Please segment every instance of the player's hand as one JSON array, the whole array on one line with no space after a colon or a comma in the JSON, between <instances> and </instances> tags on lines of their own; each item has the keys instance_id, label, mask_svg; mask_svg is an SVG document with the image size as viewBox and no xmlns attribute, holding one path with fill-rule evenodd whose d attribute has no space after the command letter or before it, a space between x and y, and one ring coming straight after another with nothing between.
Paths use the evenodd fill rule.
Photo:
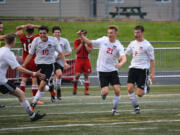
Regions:
<instances>
[{"instance_id":1,"label":"player's hand","mask_svg":"<svg viewBox=\"0 0 180 135\"><path fill-rule=\"evenodd\" d=\"M64 69L66 69L70 68L70 65L66 63L64 65Z\"/></svg>"},{"instance_id":2,"label":"player's hand","mask_svg":"<svg viewBox=\"0 0 180 135\"><path fill-rule=\"evenodd\" d=\"M25 64L23 63L21 66L25 68Z\"/></svg>"},{"instance_id":3,"label":"player's hand","mask_svg":"<svg viewBox=\"0 0 180 135\"><path fill-rule=\"evenodd\" d=\"M115 67L118 69L123 65L120 63L117 64L115 64Z\"/></svg>"},{"instance_id":4,"label":"player's hand","mask_svg":"<svg viewBox=\"0 0 180 135\"><path fill-rule=\"evenodd\" d=\"M77 33L77 35L81 36L82 33L80 29Z\"/></svg>"},{"instance_id":5,"label":"player's hand","mask_svg":"<svg viewBox=\"0 0 180 135\"><path fill-rule=\"evenodd\" d=\"M36 77L39 77L41 79L45 79L46 75L41 73L40 74L41 69L36 72Z\"/></svg>"},{"instance_id":6,"label":"player's hand","mask_svg":"<svg viewBox=\"0 0 180 135\"><path fill-rule=\"evenodd\" d=\"M155 76L153 72L151 75L150 73L150 77L153 83L155 80Z\"/></svg>"}]
</instances>

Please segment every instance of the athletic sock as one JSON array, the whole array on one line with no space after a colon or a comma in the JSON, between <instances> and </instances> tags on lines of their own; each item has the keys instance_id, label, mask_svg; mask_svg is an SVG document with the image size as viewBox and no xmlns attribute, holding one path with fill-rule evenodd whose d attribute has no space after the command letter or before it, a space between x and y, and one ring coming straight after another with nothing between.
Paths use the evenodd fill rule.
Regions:
<instances>
[{"instance_id":1,"label":"athletic sock","mask_svg":"<svg viewBox=\"0 0 180 135\"><path fill-rule=\"evenodd\" d=\"M29 116L33 116L35 113L32 111L28 100L23 101L25 102L20 102L21 105L29 115Z\"/></svg>"},{"instance_id":2,"label":"athletic sock","mask_svg":"<svg viewBox=\"0 0 180 135\"><path fill-rule=\"evenodd\" d=\"M32 103L35 104L36 104L39 99L41 98L44 93L45 92L40 92L39 89L35 96Z\"/></svg>"},{"instance_id":3,"label":"athletic sock","mask_svg":"<svg viewBox=\"0 0 180 135\"><path fill-rule=\"evenodd\" d=\"M139 107L136 97L135 93L130 93L132 94L129 94L130 99L132 104L135 109L139 109Z\"/></svg>"},{"instance_id":4,"label":"athletic sock","mask_svg":"<svg viewBox=\"0 0 180 135\"><path fill-rule=\"evenodd\" d=\"M73 80L73 84L74 88L73 87L73 92L77 92L77 84L78 80L74 79L76 80Z\"/></svg>"},{"instance_id":5,"label":"athletic sock","mask_svg":"<svg viewBox=\"0 0 180 135\"><path fill-rule=\"evenodd\" d=\"M113 110L116 111L118 104L120 100L120 96L116 96L115 94L113 101Z\"/></svg>"},{"instance_id":6,"label":"athletic sock","mask_svg":"<svg viewBox=\"0 0 180 135\"><path fill-rule=\"evenodd\" d=\"M35 96L38 90L38 85L32 85L32 95Z\"/></svg>"},{"instance_id":7,"label":"athletic sock","mask_svg":"<svg viewBox=\"0 0 180 135\"><path fill-rule=\"evenodd\" d=\"M21 81L20 86L20 88L24 93L25 91L26 84L25 83Z\"/></svg>"},{"instance_id":8,"label":"athletic sock","mask_svg":"<svg viewBox=\"0 0 180 135\"><path fill-rule=\"evenodd\" d=\"M89 81L85 81L84 83L85 89L85 94L87 94L89 89L89 86L90 82Z\"/></svg>"}]
</instances>

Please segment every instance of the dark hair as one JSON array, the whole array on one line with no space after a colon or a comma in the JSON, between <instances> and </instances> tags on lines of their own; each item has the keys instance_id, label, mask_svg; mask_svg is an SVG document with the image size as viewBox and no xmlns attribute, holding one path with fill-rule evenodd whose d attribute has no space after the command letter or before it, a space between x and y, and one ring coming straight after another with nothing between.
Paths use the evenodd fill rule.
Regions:
<instances>
[{"instance_id":1,"label":"dark hair","mask_svg":"<svg viewBox=\"0 0 180 135\"><path fill-rule=\"evenodd\" d=\"M43 25L39 27L38 30L38 31L42 30L46 30L48 34L49 30L48 26L45 26Z\"/></svg>"},{"instance_id":2,"label":"dark hair","mask_svg":"<svg viewBox=\"0 0 180 135\"><path fill-rule=\"evenodd\" d=\"M138 25L133 29L137 30L141 30L141 32L144 32L144 27L142 25Z\"/></svg>"},{"instance_id":3,"label":"dark hair","mask_svg":"<svg viewBox=\"0 0 180 135\"><path fill-rule=\"evenodd\" d=\"M82 33L86 35L87 33L87 31L85 30L80 30Z\"/></svg>"},{"instance_id":4,"label":"dark hair","mask_svg":"<svg viewBox=\"0 0 180 135\"><path fill-rule=\"evenodd\" d=\"M12 33L8 34L5 36L5 42L10 45L11 44L13 43L16 37L16 34Z\"/></svg>"},{"instance_id":5,"label":"dark hair","mask_svg":"<svg viewBox=\"0 0 180 135\"><path fill-rule=\"evenodd\" d=\"M112 25L108 27L108 29L112 29L116 31L117 32L118 31L118 27L116 25Z\"/></svg>"},{"instance_id":6,"label":"dark hair","mask_svg":"<svg viewBox=\"0 0 180 135\"><path fill-rule=\"evenodd\" d=\"M2 24L1 20L0 23L1 24Z\"/></svg>"},{"instance_id":7,"label":"dark hair","mask_svg":"<svg viewBox=\"0 0 180 135\"><path fill-rule=\"evenodd\" d=\"M53 34L55 30L59 30L61 33L61 28L59 26L55 26L52 28L52 32Z\"/></svg>"},{"instance_id":8,"label":"dark hair","mask_svg":"<svg viewBox=\"0 0 180 135\"><path fill-rule=\"evenodd\" d=\"M26 31L27 33L32 34L34 33L34 28L27 28Z\"/></svg>"}]
</instances>

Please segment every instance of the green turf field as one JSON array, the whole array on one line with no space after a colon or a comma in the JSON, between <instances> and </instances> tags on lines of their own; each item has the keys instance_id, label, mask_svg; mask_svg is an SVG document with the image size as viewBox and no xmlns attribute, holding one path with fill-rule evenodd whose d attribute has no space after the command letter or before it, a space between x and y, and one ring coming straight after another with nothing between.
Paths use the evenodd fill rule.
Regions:
<instances>
[{"instance_id":1,"label":"green turf field","mask_svg":"<svg viewBox=\"0 0 180 135\"><path fill-rule=\"evenodd\" d=\"M77 96L72 96L72 88L63 88L62 92L63 96L63 100L52 103L50 101L49 93L46 93L42 99L45 103L45 105L39 105L35 110L39 110L43 113L44 111L48 115L43 119L37 122L31 123L27 115L18 103L14 97L1 95L0 103L7 105L8 108L0 109L0 135L121 135L179 135L180 133L180 86L170 85L172 86L152 86L150 94L138 99L141 107L141 114L137 115L131 114L133 109L130 103L129 99L127 95L126 87L122 87L121 95L122 95L118 109L120 116L112 116L111 113L112 105L113 91L111 90L109 95L105 101L101 100L99 88L97 87L90 87L90 96L83 96L83 88L79 89ZM27 95L30 100L31 95L30 91L27 90Z\"/></svg>"}]
</instances>

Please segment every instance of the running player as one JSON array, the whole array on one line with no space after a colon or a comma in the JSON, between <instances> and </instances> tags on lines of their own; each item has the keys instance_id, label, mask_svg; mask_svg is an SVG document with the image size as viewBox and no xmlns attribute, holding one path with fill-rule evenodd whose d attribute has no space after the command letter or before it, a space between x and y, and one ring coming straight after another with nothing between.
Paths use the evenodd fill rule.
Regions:
<instances>
[{"instance_id":1,"label":"running player","mask_svg":"<svg viewBox=\"0 0 180 135\"><path fill-rule=\"evenodd\" d=\"M29 53L29 49L31 46L31 44L34 38L39 36L39 34L34 35L34 28L38 28L40 27L39 25L28 24L24 25L18 26L16 28L17 32L16 33L19 38L21 42L21 44L23 48L23 63ZM35 76L31 76L27 74L24 74L23 72L22 76L22 80L20 85L20 89L24 92L25 92L26 85L28 78L32 77L32 95L35 96L38 90L37 78ZM30 62L27 64L25 68L32 71L36 71L36 65L34 61L36 55L34 54ZM24 34L22 29L24 28L26 31L27 35ZM38 100L37 104L44 104L43 102L39 101Z\"/></svg>"},{"instance_id":2,"label":"running player","mask_svg":"<svg viewBox=\"0 0 180 135\"><path fill-rule=\"evenodd\" d=\"M151 65L152 71L150 77L152 79L152 83L154 81L155 69L155 68L154 49L150 43L145 39L143 38L144 32L144 27L140 25L139 25L134 28L134 34L135 40L130 43L127 48L125 53L127 54L125 55L131 55L131 53L133 57L132 58L131 65L129 66L128 81L128 91L131 102L134 108L134 112L135 114L139 114L140 112L140 108L136 98L136 94L134 93L135 83L137 86L137 96L142 97L147 91L147 84L146 84L148 77L150 65Z\"/></svg>"},{"instance_id":3,"label":"running player","mask_svg":"<svg viewBox=\"0 0 180 135\"><path fill-rule=\"evenodd\" d=\"M55 59L54 55L55 51L56 51L62 55L62 58L65 64L67 64L65 61L64 56L65 55L61 54L61 49L58 43L58 41L55 37L49 36L48 35L49 30L47 26L43 26L39 27L39 37L36 37L33 41L31 47L29 51L29 55L26 58L23 64L23 66L27 66L26 65L31 59L36 52L35 62L37 65L37 70L41 69L41 72L45 74L46 76L46 78L40 81L40 83L38 91L36 95L33 100L31 106L33 110L37 103L37 102L41 97L47 89L46 88L45 86L49 84L50 78L52 75L54 71L54 67Z\"/></svg>"},{"instance_id":4,"label":"running player","mask_svg":"<svg viewBox=\"0 0 180 135\"><path fill-rule=\"evenodd\" d=\"M26 100L25 94L11 82L7 80L6 75L7 69L8 71L9 65L12 69L16 69L21 72L38 77L45 78L45 75L40 73L40 70L36 72L33 72L24 68L21 66L19 64L16 59L15 55L9 50L14 47L16 43L16 35L14 34L8 34L7 36L6 34L5 41L6 42L5 46L0 48L0 77L1 75L0 84L0 92L4 94L8 93L17 97L18 98L21 105L26 111L29 114L31 121L35 121L44 117L45 115L46 114L40 115L42 114L35 113L32 111L28 100Z\"/></svg>"},{"instance_id":5,"label":"running player","mask_svg":"<svg viewBox=\"0 0 180 135\"><path fill-rule=\"evenodd\" d=\"M119 40L116 40L116 38L118 34L118 27L116 26L109 26L108 28L107 35L109 36L105 37L105 36L96 40L90 40L85 36L84 35L82 31L78 32L85 43L90 44L91 44L94 46L99 46L99 53L97 63L97 69L99 76L99 80L100 82L102 99L104 99L105 100L107 95L109 91L109 84L111 84L113 86L115 95L113 100L113 104L112 115L119 115L118 111L117 113L117 108L120 98L120 81L118 75L118 69L123 66L126 62L126 57L124 52L124 48L121 44ZM118 61L119 59L119 63Z\"/></svg>"},{"instance_id":6,"label":"running player","mask_svg":"<svg viewBox=\"0 0 180 135\"><path fill-rule=\"evenodd\" d=\"M2 45L1 40L4 40L5 36L6 35L1 35L3 36L0 36L0 48ZM1 21L0 22L0 34L3 32L3 25ZM4 108L6 106L1 104L0 103L0 108Z\"/></svg>"},{"instance_id":7,"label":"running player","mask_svg":"<svg viewBox=\"0 0 180 135\"><path fill-rule=\"evenodd\" d=\"M69 41L65 38L61 37L61 28L58 26L54 26L52 30L53 36L57 38L59 44L62 50L62 52L64 55L64 57L68 56L72 54L72 50L70 46ZM57 91L57 99L61 100L61 83L62 73L64 69L64 63L62 59L61 58L57 60L55 64L55 73L54 84ZM68 67L69 67L69 65L65 65Z\"/></svg>"},{"instance_id":8,"label":"running player","mask_svg":"<svg viewBox=\"0 0 180 135\"><path fill-rule=\"evenodd\" d=\"M89 90L89 86L90 82L89 81L89 77L88 77L91 72L91 66L89 58L89 55L92 50L92 45L87 45L87 43L86 43L80 38L76 40L75 39L74 45L74 49L76 54L75 69L75 77L73 81L73 87L74 85L73 91L73 95L76 95L77 93L77 88L78 80L80 76L81 73L84 73L84 81L85 79L84 86L85 86L84 95L89 95L88 90ZM85 37L87 35L87 31L83 30L81 30L81 34L82 32Z\"/></svg>"}]
</instances>

